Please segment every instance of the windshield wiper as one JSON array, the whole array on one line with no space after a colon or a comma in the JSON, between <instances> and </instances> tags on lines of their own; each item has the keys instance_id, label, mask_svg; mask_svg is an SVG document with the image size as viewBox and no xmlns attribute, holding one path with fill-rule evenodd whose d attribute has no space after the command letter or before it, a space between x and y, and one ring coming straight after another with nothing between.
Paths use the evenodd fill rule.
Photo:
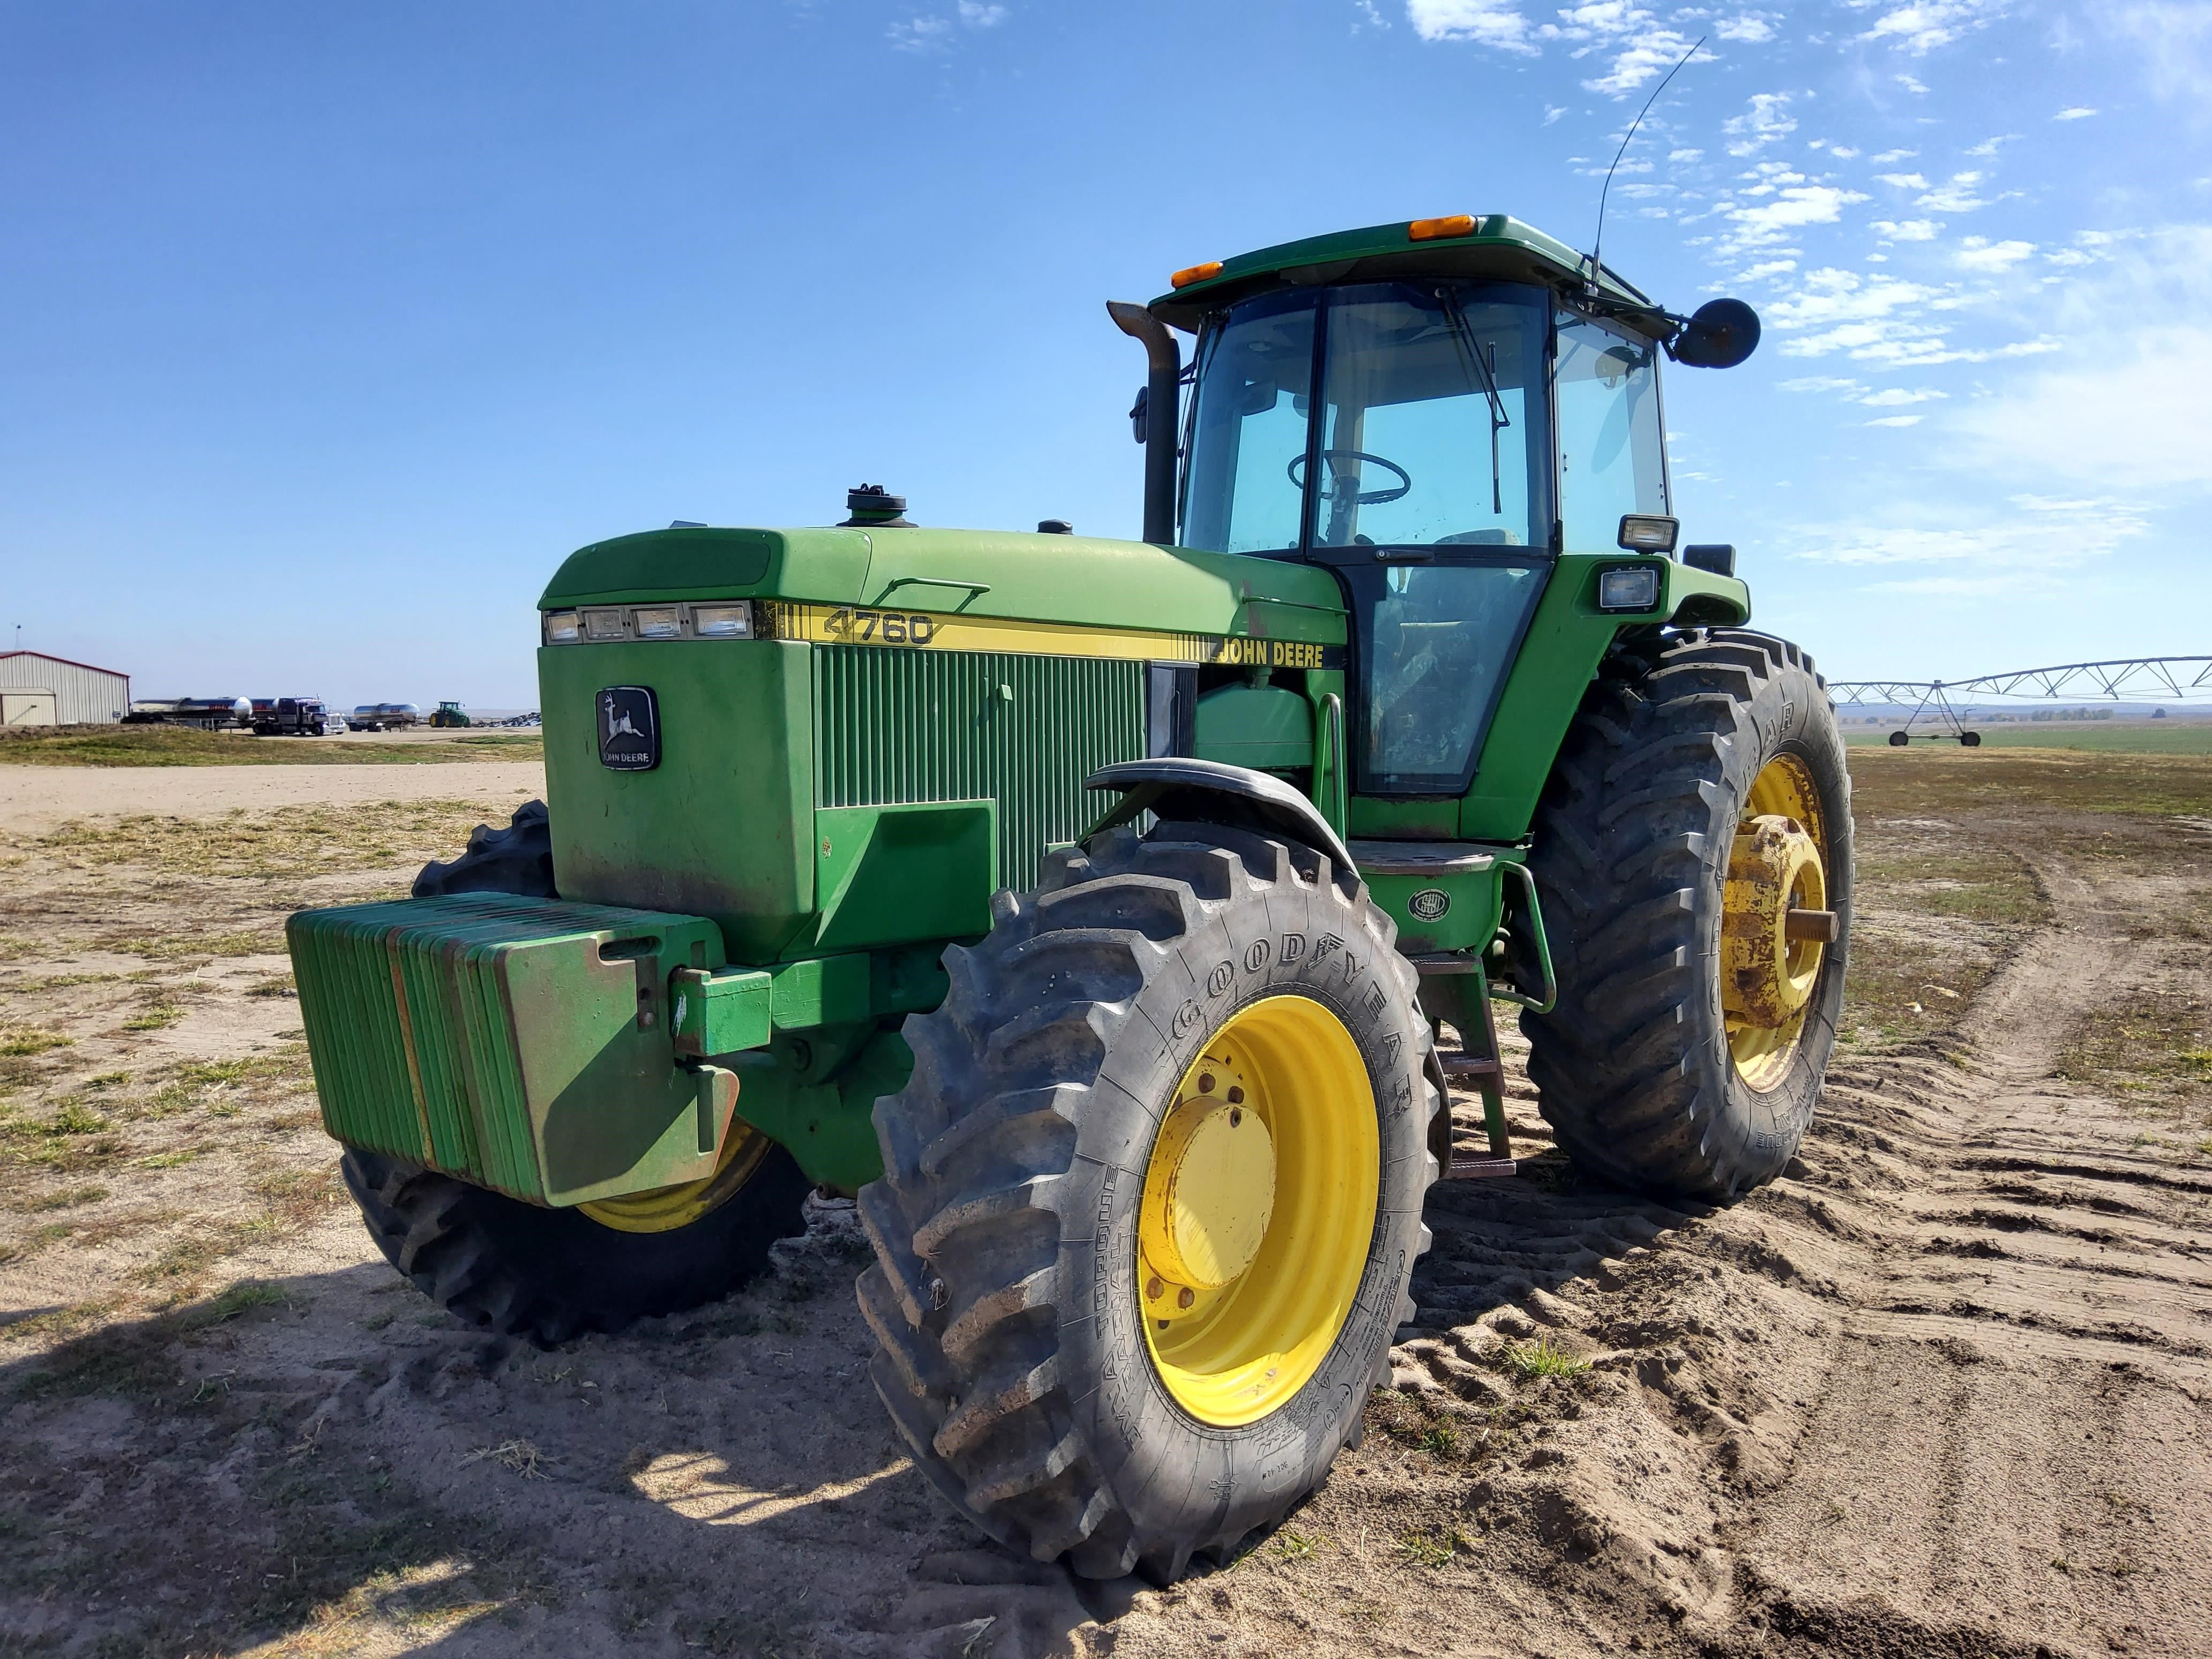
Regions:
<instances>
[{"instance_id":1,"label":"windshield wiper","mask_svg":"<svg viewBox=\"0 0 2212 1659\"><path fill-rule=\"evenodd\" d=\"M1511 426L1495 379L1495 343L1490 347L1491 362L1486 363L1480 346L1474 342L1456 295L1446 289L1437 295L1444 303L1447 320L1455 343L1482 384L1491 410L1491 456L1492 467L1493 514L1502 517L1502 471L1499 434Z\"/></svg>"}]
</instances>

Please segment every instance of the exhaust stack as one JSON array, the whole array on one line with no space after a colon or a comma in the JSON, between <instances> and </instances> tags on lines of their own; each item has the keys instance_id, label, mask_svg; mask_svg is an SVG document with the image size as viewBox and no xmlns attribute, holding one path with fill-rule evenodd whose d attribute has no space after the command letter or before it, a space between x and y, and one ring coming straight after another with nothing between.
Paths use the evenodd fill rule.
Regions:
<instances>
[{"instance_id":1,"label":"exhaust stack","mask_svg":"<svg viewBox=\"0 0 2212 1659\"><path fill-rule=\"evenodd\" d=\"M1146 458L1143 539L1149 544L1174 544L1177 446L1179 434L1178 386L1181 373L1180 348L1169 328L1142 306L1124 302L1108 302L1108 313L1117 326L1145 345L1149 362L1146 399Z\"/></svg>"}]
</instances>

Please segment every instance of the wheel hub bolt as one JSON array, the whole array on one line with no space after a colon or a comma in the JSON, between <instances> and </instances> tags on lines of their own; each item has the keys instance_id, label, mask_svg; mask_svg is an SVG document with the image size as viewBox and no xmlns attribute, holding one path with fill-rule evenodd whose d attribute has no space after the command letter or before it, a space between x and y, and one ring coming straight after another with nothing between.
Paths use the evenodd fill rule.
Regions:
<instances>
[{"instance_id":1,"label":"wheel hub bolt","mask_svg":"<svg viewBox=\"0 0 2212 1659\"><path fill-rule=\"evenodd\" d=\"M1146 1299L1156 1300L1164 1294L1164 1282L1155 1275L1148 1279L1146 1288Z\"/></svg>"},{"instance_id":2,"label":"wheel hub bolt","mask_svg":"<svg viewBox=\"0 0 2212 1659\"><path fill-rule=\"evenodd\" d=\"M1177 1304L1180 1309L1187 1310L1194 1304L1195 1297L1194 1291L1188 1286L1179 1288L1177 1295Z\"/></svg>"}]
</instances>

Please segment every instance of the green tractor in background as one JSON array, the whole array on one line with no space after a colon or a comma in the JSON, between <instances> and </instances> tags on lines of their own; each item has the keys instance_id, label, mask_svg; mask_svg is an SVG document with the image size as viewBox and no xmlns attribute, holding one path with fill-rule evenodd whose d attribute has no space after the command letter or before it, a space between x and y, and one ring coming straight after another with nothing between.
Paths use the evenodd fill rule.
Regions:
<instances>
[{"instance_id":1,"label":"green tractor in background","mask_svg":"<svg viewBox=\"0 0 2212 1659\"><path fill-rule=\"evenodd\" d=\"M593 544L568 559L540 600L547 798L422 874L410 901L297 914L289 933L323 1112L372 1233L401 1273L465 1320L547 1343L717 1298L762 1268L816 1188L854 1194L877 1260L859 1279L879 1393L919 1466L958 1510L1004 1544L1090 1576L1173 1577L1275 1522L1325 1478L1407 1321L1425 1190L1439 1177L1510 1175L1491 1000L1518 1002L1542 1112L1577 1163L1624 1186L1724 1201L1779 1172L1803 1135L1835 1037L1850 901L1851 825L1842 743L1824 686L1799 648L1754 632L1730 548L1676 548L1659 402L1659 358L1723 368L1749 354L1758 319L1733 301L1680 319L1561 244L1503 216L1389 223L1193 267L1151 306L1109 308L1146 349L1145 540L916 528L886 491L855 490L840 526L781 531L683 526ZM1480 1093L1487 1143L1455 1151L1447 1101L1455 1076ZM1188 403L1176 330L1196 337Z\"/></svg>"},{"instance_id":2,"label":"green tractor in background","mask_svg":"<svg viewBox=\"0 0 2212 1659\"><path fill-rule=\"evenodd\" d=\"M441 700L426 723L433 728L467 728L473 724L462 702L456 700Z\"/></svg>"}]
</instances>

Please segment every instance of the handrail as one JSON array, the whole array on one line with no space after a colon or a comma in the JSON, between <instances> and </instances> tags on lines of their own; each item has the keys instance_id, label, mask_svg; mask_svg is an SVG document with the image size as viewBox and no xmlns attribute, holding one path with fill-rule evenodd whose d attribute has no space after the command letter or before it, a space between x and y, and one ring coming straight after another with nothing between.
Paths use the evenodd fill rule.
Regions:
<instances>
[{"instance_id":1,"label":"handrail","mask_svg":"<svg viewBox=\"0 0 2212 1659\"><path fill-rule=\"evenodd\" d=\"M1317 799L1316 803L1340 837L1348 837L1348 791L1342 697L1333 691L1322 696L1323 729L1327 734L1328 783L1327 800ZM1322 795L1321 779L1315 779L1316 798Z\"/></svg>"},{"instance_id":2,"label":"handrail","mask_svg":"<svg viewBox=\"0 0 2212 1659\"><path fill-rule=\"evenodd\" d=\"M1540 906L1533 874L1522 863L1507 862L1502 869L1517 873L1524 886L1528 920L1542 975L1543 994L1540 1000L1492 981L1489 985L1489 995L1528 1008L1538 1014L1550 1014L1556 1006L1558 994L1556 975L1540 913Z\"/></svg>"}]
</instances>

